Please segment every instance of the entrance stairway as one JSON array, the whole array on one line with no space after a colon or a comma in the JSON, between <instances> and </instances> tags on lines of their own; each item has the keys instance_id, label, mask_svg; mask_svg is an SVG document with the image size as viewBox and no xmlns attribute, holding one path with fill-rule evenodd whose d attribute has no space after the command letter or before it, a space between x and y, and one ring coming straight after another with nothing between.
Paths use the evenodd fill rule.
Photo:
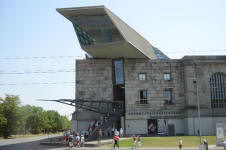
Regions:
<instances>
[{"instance_id":1,"label":"entrance stairway","mask_svg":"<svg viewBox=\"0 0 226 150\"><path fill-rule=\"evenodd\" d=\"M89 135L86 140L88 141L95 140L99 138L99 130L101 129L103 134L108 128L109 128L119 119L125 114L124 101L120 101L114 100L115 101L103 100L90 100L72 99L60 99L56 100L39 100L42 101L52 101L76 107L76 109L82 109L90 111L101 114L104 118L108 112L110 114L107 118L103 123L98 125ZM101 122L100 120L99 123Z\"/></svg>"},{"instance_id":2,"label":"entrance stairway","mask_svg":"<svg viewBox=\"0 0 226 150\"><path fill-rule=\"evenodd\" d=\"M91 132L87 138L87 141L90 141L95 140L99 138L99 131L101 128L102 132L105 132L108 128L112 126L113 122L114 123L119 119L120 119L121 116L119 115L113 115L109 117L109 119L97 127Z\"/></svg>"}]
</instances>

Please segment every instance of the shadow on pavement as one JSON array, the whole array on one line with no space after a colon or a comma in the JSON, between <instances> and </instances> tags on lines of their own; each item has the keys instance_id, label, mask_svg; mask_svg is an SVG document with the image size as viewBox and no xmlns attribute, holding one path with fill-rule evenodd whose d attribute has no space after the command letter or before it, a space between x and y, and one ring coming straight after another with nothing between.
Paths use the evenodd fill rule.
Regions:
<instances>
[{"instance_id":1,"label":"shadow on pavement","mask_svg":"<svg viewBox=\"0 0 226 150\"><path fill-rule=\"evenodd\" d=\"M47 150L61 148L66 147L64 146L54 145L48 146L50 145L40 145L41 142L45 142L50 140L47 137L46 139L38 140L30 142L19 143L6 145L2 146L0 146L0 150Z\"/></svg>"}]
</instances>

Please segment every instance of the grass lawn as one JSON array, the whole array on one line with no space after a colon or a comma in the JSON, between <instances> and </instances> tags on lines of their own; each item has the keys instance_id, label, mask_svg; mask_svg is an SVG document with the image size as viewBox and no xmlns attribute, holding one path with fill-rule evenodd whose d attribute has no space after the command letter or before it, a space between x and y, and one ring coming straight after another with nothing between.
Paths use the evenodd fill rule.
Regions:
<instances>
[{"instance_id":1,"label":"grass lawn","mask_svg":"<svg viewBox=\"0 0 226 150\"><path fill-rule=\"evenodd\" d=\"M197 136L173 136L171 137L142 137L141 139L142 147L178 147L178 142L180 138L183 140L183 147L198 147L199 143L199 137ZM119 143L120 147L132 147L133 142L132 137L129 139L121 140ZM202 136L202 139L206 139L209 145L216 145L216 136ZM114 145L110 144L109 147Z\"/></svg>"}]
</instances>

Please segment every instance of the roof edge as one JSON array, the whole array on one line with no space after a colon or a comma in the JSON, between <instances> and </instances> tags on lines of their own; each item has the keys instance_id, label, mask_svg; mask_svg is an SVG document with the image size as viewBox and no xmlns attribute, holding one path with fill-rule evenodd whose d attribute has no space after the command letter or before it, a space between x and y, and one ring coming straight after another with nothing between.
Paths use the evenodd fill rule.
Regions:
<instances>
[{"instance_id":1,"label":"roof edge","mask_svg":"<svg viewBox=\"0 0 226 150\"><path fill-rule=\"evenodd\" d=\"M65 11L79 10L84 9L89 9L100 8L104 8L102 9L107 8L103 5L97 5L95 6L87 6L79 7L75 7L61 8L56 8L56 11L60 12Z\"/></svg>"}]
</instances>

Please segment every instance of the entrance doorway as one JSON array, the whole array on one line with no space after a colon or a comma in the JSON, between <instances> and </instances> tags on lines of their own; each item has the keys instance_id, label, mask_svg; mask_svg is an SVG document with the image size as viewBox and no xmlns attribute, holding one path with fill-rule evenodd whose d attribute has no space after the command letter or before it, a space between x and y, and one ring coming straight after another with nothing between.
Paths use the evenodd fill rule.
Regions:
<instances>
[{"instance_id":1,"label":"entrance doorway","mask_svg":"<svg viewBox=\"0 0 226 150\"><path fill-rule=\"evenodd\" d=\"M113 66L112 70L113 74L113 99L119 101L125 101L125 90L124 77L123 60L119 59L115 60L113 60Z\"/></svg>"},{"instance_id":2,"label":"entrance doorway","mask_svg":"<svg viewBox=\"0 0 226 150\"><path fill-rule=\"evenodd\" d=\"M112 61L112 70L113 74L112 78L113 86L113 100L116 101L120 101L125 102L125 92L124 75L124 67L123 69L124 64L122 59L116 59ZM119 130L121 127L121 119L119 119L119 120L115 122L114 126ZM123 105L123 110L125 110L125 105ZM115 107L113 104L113 109L115 109ZM122 128L124 128L123 126ZM123 115L124 117L124 114Z\"/></svg>"},{"instance_id":3,"label":"entrance doorway","mask_svg":"<svg viewBox=\"0 0 226 150\"><path fill-rule=\"evenodd\" d=\"M174 136L175 134L175 128L174 124L168 124L168 135L170 136Z\"/></svg>"},{"instance_id":4,"label":"entrance doorway","mask_svg":"<svg viewBox=\"0 0 226 150\"><path fill-rule=\"evenodd\" d=\"M157 135L157 130L158 126L157 119L148 119L148 126L147 124L148 128L148 135Z\"/></svg>"}]
</instances>

